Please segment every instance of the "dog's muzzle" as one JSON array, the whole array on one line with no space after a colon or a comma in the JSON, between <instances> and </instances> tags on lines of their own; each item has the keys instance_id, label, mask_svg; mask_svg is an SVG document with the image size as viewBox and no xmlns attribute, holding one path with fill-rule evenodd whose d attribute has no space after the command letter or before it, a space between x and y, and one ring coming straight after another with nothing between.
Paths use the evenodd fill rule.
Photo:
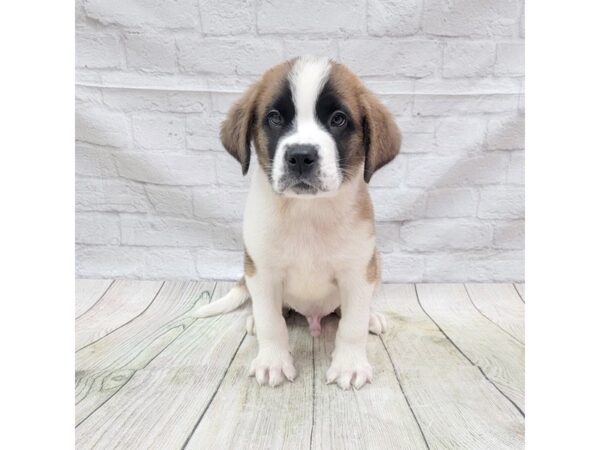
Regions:
<instances>
[{"instance_id":1,"label":"dog's muzzle","mask_svg":"<svg viewBox=\"0 0 600 450\"><path fill-rule=\"evenodd\" d=\"M318 151L316 146L308 144L295 144L288 147L285 154L285 159L287 170L289 174L296 177L300 180L304 178L309 178L314 174L318 161Z\"/></svg>"}]
</instances>

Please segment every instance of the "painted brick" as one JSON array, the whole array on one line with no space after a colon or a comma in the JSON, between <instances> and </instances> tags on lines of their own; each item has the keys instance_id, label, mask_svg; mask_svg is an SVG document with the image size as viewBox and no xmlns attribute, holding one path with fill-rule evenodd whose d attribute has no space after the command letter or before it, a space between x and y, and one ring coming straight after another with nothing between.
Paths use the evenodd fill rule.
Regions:
<instances>
[{"instance_id":1,"label":"painted brick","mask_svg":"<svg viewBox=\"0 0 600 450\"><path fill-rule=\"evenodd\" d=\"M210 116L206 114L196 115L195 114L186 116L186 144L187 148L197 150L220 150L223 148L220 140L220 130L221 124L224 119L224 116Z\"/></svg>"},{"instance_id":2,"label":"painted brick","mask_svg":"<svg viewBox=\"0 0 600 450\"><path fill-rule=\"evenodd\" d=\"M136 278L151 279L197 279L195 259L190 250L181 248L151 248L119 246L77 246L76 251L76 272L82 277Z\"/></svg>"},{"instance_id":3,"label":"painted brick","mask_svg":"<svg viewBox=\"0 0 600 450\"><path fill-rule=\"evenodd\" d=\"M505 186L482 188L478 213L479 217L485 219L519 219L524 217L525 197L524 189Z\"/></svg>"},{"instance_id":4,"label":"painted brick","mask_svg":"<svg viewBox=\"0 0 600 450\"><path fill-rule=\"evenodd\" d=\"M473 188L444 188L430 191L427 198L426 217L431 218L449 218L472 217L476 216L478 201L478 194Z\"/></svg>"},{"instance_id":5,"label":"painted brick","mask_svg":"<svg viewBox=\"0 0 600 450\"><path fill-rule=\"evenodd\" d=\"M457 0L450 2L446 0L426 0L423 13L422 28L425 33L442 36L512 36L518 32L519 20L521 13L521 1L517 0Z\"/></svg>"},{"instance_id":6,"label":"painted brick","mask_svg":"<svg viewBox=\"0 0 600 450\"><path fill-rule=\"evenodd\" d=\"M494 117L489 119L487 130L487 146L489 149L508 150L524 148L525 132L524 116L519 114L511 114L510 116L504 117Z\"/></svg>"},{"instance_id":7,"label":"painted brick","mask_svg":"<svg viewBox=\"0 0 600 450\"><path fill-rule=\"evenodd\" d=\"M511 152L510 162L509 163L507 177L507 183L518 185L525 185L525 156L524 151L518 151L516 152Z\"/></svg>"},{"instance_id":8,"label":"painted brick","mask_svg":"<svg viewBox=\"0 0 600 450\"><path fill-rule=\"evenodd\" d=\"M493 238L493 227L488 224L481 223L477 221L458 219L415 221L404 223L400 229L400 235L403 248L414 251L426 251L448 249L460 250L463 249L474 249L491 246Z\"/></svg>"},{"instance_id":9,"label":"painted brick","mask_svg":"<svg viewBox=\"0 0 600 450\"><path fill-rule=\"evenodd\" d=\"M76 207L77 211L104 211L127 212L150 212L151 208L142 185L124 180L102 179L80 179L76 181Z\"/></svg>"},{"instance_id":10,"label":"painted brick","mask_svg":"<svg viewBox=\"0 0 600 450\"><path fill-rule=\"evenodd\" d=\"M77 144L75 154L75 170L77 175L97 177L117 177L117 171L110 150L105 148L91 146L84 144Z\"/></svg>"},{"instance_id":11,"label":"painted brick","mask_svg":"<svg viewBox=\"0 0 600 450\"><path fill-rule=\"evenodd\" d=\"M466 93L462 95L426 94L416 94L414 100L413 113L418 116L447 116L455 114L470 114L493 113L510 112L514 111L518 108L519 98L519 94L474 94Z\"/></svg>"},{"instance_id":12,"label":"painted brick","mask_svg":"<svg viewBox=\"0 0 600 450\"><path fill-rule=\"evenodd\" d=\"M257 0L257 28L259 34L270 34L275 33L287 35L294 34L326 33L332 35L346 35L364 32L366 28L365 12L365 0L348 0L344 2L312 0L287 0L284 7L275 0Z\"/></svg>"},{"instance_id":13,"label":"painted brick","mask_svg":"<svg viewBox=\"0 0 600 450\"><path fill-rule=\"evenodd\" d=\"M133 136L136 148L140 149L159 150L181 150L185 148L185 119L171 114L154 114L142 113L133 115L132 120Z\"/></svg>"},{"instance_id":14,"label":"painted brick","mask_svg":"<svg viewBox=\"0 0 600 450\"><path fill-rule=\"evenodd\" d=\"M103 24L119 25L131 28L151 27L174 28L194 28L199 21L198 5L196 0L138 0L132 1L110 0L86 0L85 7L88 16Z\"/></svg>"},{"instance_id":15,"label":"painted brick","mask_svg":"<svg viewBox=\"0 0 600 450\"><path fill-rule=\"evenodd\" d=\"M247 191L243 190L230 188L224 189L211 189L201 188L193 191L194 215L201 218L216 219L242 220L247 195Z\"/></svg>"},{"instance_id":16,"label":"painted brick","mask_svg":"<svg viewBox=\"0 0 600 450\"><path fill-rule=\"evenodd\" d=\"M435 132L435 150L441 153L456 154L481 151L484 145L486 134L486 117L452 117L440 119L437 124Z\"/></svg>"},{"instance_id":17,"label":"painted brick","mask_svg":"<svg viewBox=\"0 0 600 450\"><path fill-rule=\"evenodd\" d=\"M436 187L471 185L477 185L501 183L504 181L510 155L499 153L490 153L479 156L449 157L435 157L437 158L415 156L408 161L406 184L410 186L421 187L438 186Z\"/></svg>"},{"instance_id":18,"label":"painted brick","mask_svg":"<svg viewBox=\"0 0 600 450\"><path fill-rule=\"evenodd\" d=\"M110 34L90 33L78 32L76 35L76 63L77 67L98 69L117 68L121 67L121 52L118 37Z\"/></svg>"},{"instance_id":19,"label":"painted brick","mask_svg":"<svg viewBox=\"0 0 600 450\"><path fill-rule=\"evenodd\" d=\"M76 215L76 223L75 227L76 233L75 243L118 245L120 242L120 231L119 218L117 214L97 213L85 213L81 212Z\"/></svg>"},{"instance_id":20,"label":"painted brick","mask_svg":"<svg viewBox=\"0 0 600 450\"><path fill-rule=\"evenodd\" d=\"M382 253L381 257L382 263L382 278L391 282L396 282L400 283L407 282L418 282L422 281L424 275L426 258L422 255L415 255L400 253L396 253L390 254Z\"/></svg>"},{"instance_id":21,"label":"painted brick","mask_svg":"<svg viewBox=\"0 0 600 450\"><path fill-rule=\"evenodd\" d=\"M402 134L402 141L401 152L402 154L419 153L425 153L435 151L435 141L433 133L426 133L404 132Z\"/></svg>"},{"instance_id":22,"label":"painted brick","mask_svg":"<svg viewBox=\"0 0 600 450\"><path fill-rule=\"evenodd\" d=\"M524 256L522 251L509 251L501 252L497 250L481 250L468 252L439 252L435 254L428 255L425 264L424 282L454 282L458 280L466 282L488 282L492 279L498 282L518 282L523 280L524 267Z\"/></svg>"},{"instance_id":23,"label":"painted brick","mask_svg":"<svg viewBox=\"0 0 600 450\"><path fill-rule=\"evenodd\" d=\"M335 59L338 59L339 51L337 41L331 39L329 40L318 40L296 39L284 39L284 58L289 59L304 55L310 55L327 57Z\"/></svg>"},{"instance_id":24,"label":"painted brick","mask_svg":"<svg viewBox=\"0 0 600 450\"><path fill-rule=\"evenodd\" d=\"M380 252L385 253L390 253L394 251L395 243L399 242L399 224L396 222L376 222L376 242L377 248Z\"/></svg>"},{"instance_id":25,"label":"painted brick","mask_svg":"<svg viewBox=\"0 0 600 450\"><path fill-rule=\"evenodd\" d=\"M494 225L494 246L495 248L519 250L524 248L525 240L525 222L522 220L517 220L513 221L503 222Z\"/></svg>"},{"instance_id":26,"label":"painted brick","mask_svg":"<svg viewBox=\"0 0 600 450\"><path fill-rule=\"evenodd\" d=\"M175 72L177 68L175 41L172 36L166 36L155 34L135 34L131 33L126 35L124 41L127 65L131 69L135 69L152 72Z\"/></svg>"},{"instance_id":27,"label":"painted brick","mask_svg":"<svg viewBox=\"0 0 600 450\"><path fill-rule=\"evenodd\" d=\"M145 190L150 203L155 211L160 214L175 216L193 216L193 202L191 190L185 187L179 187L152 185L146 185Z\"/></svg>"},{"instance_id":28,"label":"painted brick","mask_svg":"<svg viewBox=\"0 0 600 450\"><path fill-rule=\"evenodd\" d=\"M454 77L481 77L489 75L493 70L496 57L496 44L492 41L451 41L445 44L443 55L443 76L451 78Z\"/></svg>"},{"instance_id":29,"label":"painted brick","mask_svg":"<svg viewBox=\"0 0 600 450\"><path fill-rule=\"evenodd\" d=\"M426 196L425 191L405 188L399 189L380 188L378 189L371 189L370 192L374 206L376 220L381 221L400 221L412 219L422 216L425 208Z\"/></svg>"},{"instance_id":30,"label":"painted brick","mask_svg":"<svg viewBox=\"0 0 600 450\"><path fill-rule=\"evenodd\" d=\"M76 113L76 139L82 141L102 145L125 148L129 146L131 141L130 130L130 123L128 118L124 113L110 111L97 107L87 107L85 108L77 108Z\"/></svg>"},{"instance_id":31,"label":"painted brick","mask_svg":"<svg viewBox=\"0 0 600 450\"><path fill-rule=\"evenodd\" d=\"M133 180L147 183L171 185L209 185L215 183L216 177L213 158L210 154L184 155L176 155L157 153L119 153L115 158L120 176Z\"/></svg>"},{"instance_id":32,"label":"painted brick","mask_svg":"<svg viewBox=\"0 0 600 450\"><path fill-rule=\"evenodd\" d=\"M369 34L377 36L402 36L414 34L418 31L420 24L420 17L422 13L422 6L423 0L407 0L400 2L392 0L368 0L367 23Z\"/></svg>"},{"instance_id":33,"label":"painted brick","mask_svg":"<svg viewBox=\"0 0 600 450\"><path fill-rule=\"evenodd\" d=\"M255 156L251 156L250 168L247 175L243 177L241 164L224 150L220 151L222 152L215 153L215 161L218 181L219 185L239 187L248 187L250 183L251 175L255 169L255 165L258 164Z\"/></svg>"},{"instance_id":34,"label":"painted brick","mask_svg":"<svg viewBox=\"0 0 600 450\"><path fill-rule=\"evenodd\" d=\"M235 222L229 221L219 221L211 224L211 237L212 246L216 249L236 251L240 251L244 248L242 228L242 222L236 221Z\"/></svg>"},{"instance_id":35,"label":"painted brick","mask_svg":"<svg viewBox=\"0 0 600 450\"><path fill-rule=\"evenodd\" d=\"M136 215L122 215L121 220L121 240L124 245L149 246L211 247L211 236L210 227L207 223L189 219L182 218L162 217L152 217Z\"/></svg>"},{"instance_id":36,"label":"painted brick","mask_svg":"<svg viewBox=\"0 0 600 450\"><path fill-rule=\"evenodd\" d=\"M111 108L117 109L126 112L149 112L153 111L175 113L203 113L209 111L211 102L209 93L205 92L179 91L172 91L152 89L134 89L120 88L118 89L104 89L102 96L104 104Z\"/></svg>"},{"instance_id":37,"label":"painted brick","mask_svg":"<svg viewBox=\"0 0 600 450\"><path fill-rule=\"evenodd\" d=\"M495 74L499 76L523 76L525 72L525 51L523 42L515 42L513 43L499 43L497 50L497 59L495 69Z\"/></svg>"},{"instance_id":38,"label":"painted brick","mask_svg":"<svg viewBox=\"0 0 600 450\"><path fill-rule=\"evenodd\" d=\"M196 270L200 278L215 279L237 280L241 278L243 274L243 251L203 250L198 251L196 259Z\"/></svg>"},{"instance_id":39,"label":"painted brick","mask_svg":"<svg viewBox=\"0 0 600 450\"><path fill-rule=\"evenodd\" d=\"M179 65L185 72L200 73L236 74L255 75L261 74L267 69L283 60L283 44L280 40L268 39L246 38L242 39L222 38L181 37L176 40L179 50Z\"/></svg>"},{"instance_id":40,"label":"painted brick","mask_svg":"<svg viewBox=\"0 0 600 450\"><path fill-rule=\"evenodd\" d=\"M403 155L401 154L394 159L394 160L375 172L370 181L370 187L399 187L402 183L404 178L405 178L407 162Z\"/></svg>"},{"instance_id":41,"label":"painted brick","mask_svg":"<svg viewBox=\"0 0 600 450\"><path fill-rule=\"evenodd\" d=\"M391 113L398 116L405 115L410 115L411 110L413 102L413 94L382 94L378 96L382 103L389 109Z\"/></svg>"},{"instance_id":42,"label":"painted brick","mask_svg":"<svg viewBox=\"0 0 600 450\"><path fill-rule=\"evenodd\" d=\"M203 33L210 35L228 35L249 33L255 30L255 21L254 2L251 0L229 0L225 2L218 0L200 0L200 7L201 25Z\"/></svg>"},{"instance_id":43,"label":"painted brick","mask_svg":"<svg viewBox=\"0 0 600 450\"><path fill-rule=\"evenodd\" d=\"M439 44L431 41L401 41L385 39L348 39L340 42L340 59L359 75L391 75L396 74L411 77L423 77L435 74L441 62L441 48Z\"/></svg>"}]
</instances>

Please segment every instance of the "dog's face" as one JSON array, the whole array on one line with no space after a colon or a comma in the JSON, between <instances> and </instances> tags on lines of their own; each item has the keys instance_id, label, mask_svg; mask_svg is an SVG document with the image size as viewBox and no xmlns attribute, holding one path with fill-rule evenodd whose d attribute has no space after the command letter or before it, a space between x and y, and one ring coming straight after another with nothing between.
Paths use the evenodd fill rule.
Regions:
<instances>
[{"instance_id":1,"label":"dog's face","mask_svg":"<svg viewBox=\"0 0 600 450\"><path fill-rule=\"evenodd\" d=\"M261 168L267 176L274 191L285 196L302 197L334 195L343 183L362 171L362 175L367 183L375 171L390 161L397 155L400 145L399 131L390 113L345 66L322 58L302 57L276 66L265 73L257 83L250 87L239 101L233 105L221 128L221 139L226 149L241 163L244 175L248 170L252 143Z\"/></svg>"}]
</instances>

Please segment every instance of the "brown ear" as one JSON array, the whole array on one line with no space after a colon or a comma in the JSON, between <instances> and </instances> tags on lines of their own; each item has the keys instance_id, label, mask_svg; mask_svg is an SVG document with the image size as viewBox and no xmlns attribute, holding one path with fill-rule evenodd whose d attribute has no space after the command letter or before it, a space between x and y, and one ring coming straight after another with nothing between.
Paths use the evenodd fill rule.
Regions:
<instances>
[{"instance_id":1,"label":"brown ear","mask_svg":"<svg viewBox=\"0 0 600 450\"><path fill-rule=\"evenodd\" d=\"M222 144L229 153L241 163L243 176L248 172L250 160L250 149L252 137L252 128L254 124L255 107L258 88L258 84L253 84L243 95L230 109L225 120L221 126L220 136Z\"/></svg>"},{"instance_id":2,"label":"brown ear","mask_svg":"<svg viewBox=\"0 0 600 450\"><path fill-rule=\"evenodd\" d=\"M361 102L364 113L363 128L365 143L365 154L364 179L368 184L373 173L394 159L399 152L401 140L401 135L392 115L386 107L370 92L364 92L361 96Z\"/></svg>"}]
</instances>

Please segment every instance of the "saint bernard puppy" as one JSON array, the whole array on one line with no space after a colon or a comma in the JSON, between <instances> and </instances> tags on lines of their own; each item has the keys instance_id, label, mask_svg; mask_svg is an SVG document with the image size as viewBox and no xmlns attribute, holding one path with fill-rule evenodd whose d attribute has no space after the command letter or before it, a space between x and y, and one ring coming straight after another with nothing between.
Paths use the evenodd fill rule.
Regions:
<instances>
[{"instance_id":1,"label":"saint bernard puppy","mask_svg":"<svg viewBox=\"0 0 600 450\"><path fill-rule=\"evenodd\" d=\"M375 244L374 215L367 185L374 172L392 160L399 153L400 133L389 110L343 65L324 58L301 57L270 68L231 108L221 128L221 139L225 149L241 164L243 175L248 172L252 152L256 154L257 166L253 173L244 215L243 235L245 246L244 278L224 298L191 312L199 318L231 311L251 297L253 314L247 321L248 331L258 337L258 354L251 364L250 373L260 385L278 386L286 379L291 381L297 376L288 344L288 334L283 311L291 309L306 316L311 334L320 335L320 318L333 312L340 314L331 366L327 372L327 383L337 382L342 389L359 388L372 379L372 369L367 358L366 348L368 332L382 333L386 326L384 316L370 311L371 297L380 278L380 263Z\"/></svg>"}]
</instances>

